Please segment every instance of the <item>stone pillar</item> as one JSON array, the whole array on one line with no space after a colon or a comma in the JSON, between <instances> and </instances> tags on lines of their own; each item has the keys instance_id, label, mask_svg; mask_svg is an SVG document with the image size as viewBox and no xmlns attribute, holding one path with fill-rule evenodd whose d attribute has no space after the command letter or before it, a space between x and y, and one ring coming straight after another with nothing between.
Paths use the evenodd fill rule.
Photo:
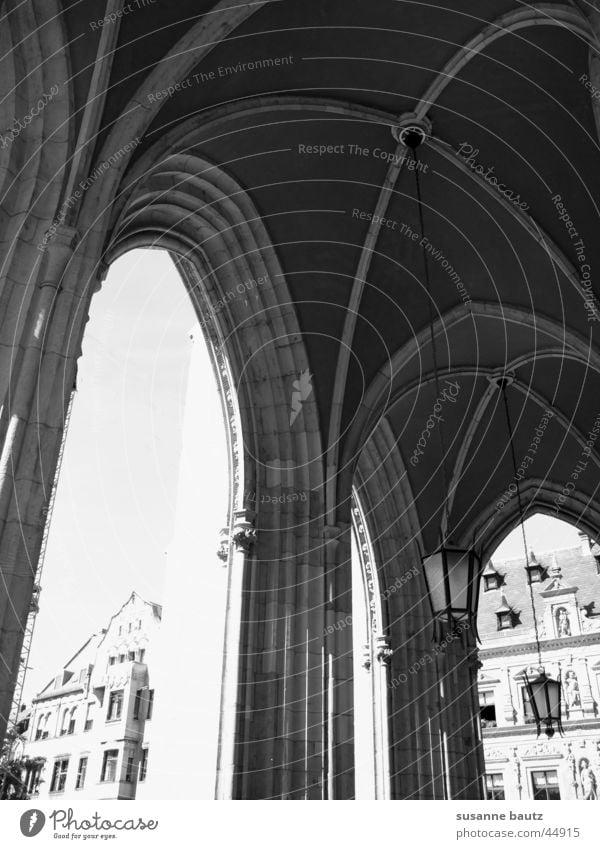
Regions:
<instances>
[{"instance_id":1,"label":"stone pillar","mask_svg":"<svg viewBox=\"0 0 600 849\"><path fill-rule=\"evenodd\" d=\"M445 749L441 716L442 710L440 684L442 675L441 667L442 661L433 641L433 630L424 580L417 560L404 551L396 555L393 570L396 580L405 578L400 590L389 596L387 613L393 654L390 659L389 704L391 743L391 791L393 799L445 799ZM387 579L387 586L393 585L392 574Z\"/></svg>"},{"instance_id":2,"label":"stone pillar","mask_svg":"<svg viewBox=\"0 0 600 849\"><path fill-rule=\"evenodd\" d=\"M478 667L477 652L471 632L463 623L457 623L444 637L442 644L446 643L445 650L446 671L444 683L444 697L442 707L442 722L448 744L448 799L483 799L482 776L484 772L482 741L479 725L476 673Z\"/></svg>"},{"instance_id":3,"label":"stone pillar","mask_svg":"<svg viewBox=\"0 0 600 849\"><path fill-rule=\"evenodd\" d=\"M220 797L267 799L350 799L354 794L351 580L349 525L324 526L321 493L316 490L309 492L305 502L287 502L276 509L261 509L252 556L246 555L243 582L236 578L229 616L239 619L239 666L232 662L227 676L229 696L223 710L238 717L234 726L231 716L226 721L230 730L226 733L223 725L221 747L228 746L228 758L221 757ZM231 791L227 790L226 768L232 777ZM229 639L234 646L237 638L232 629Z\"/></svg>"},{"instance_id":4,"label":"stone pillar","mask_svg":"<svg viewBox=\"0 0 600 849\"><path fill-rule=\"evenodd\" d=\"M390 688L390 663L393 653L389 639L382 635L377 635L374 640L374 662L372 670L373 701L374 709L374 739L376 772L375 776L376 788L376 799L381 800L391 800L390 765L389 761L390 747L389 722Z\"/></svg>"},{"instance_id":5,"label":"stone pillar","mask_svg":"<svg viewBox=\"0 0 600 849\"><path fill-rule=\"evenodd\" d=\"M328 625L325 646L327 671L326 708L327 720L327 790L326 799L349 799L354 797L354 742L353 701L352 580L351 569L350 522L325 526L326 588L326 613Z\"/></svg>"},{"instance_id":6,"label":"stone pillar","mask_svg":"<svg viewBox=\"0 0 600 849\"><path fill-rule=\"evenodd\" d=\"M251 556L256 538L254 527L255 513L248 511L239 511L235 514L231 540L221 542L220 555L229 560L225 637L223 653L223 670L221 694L221 712L217 761L216 799L231 799L236 775L236 752L235 741L237 728L240 718L239 684L242 605L242 590L246 558Z\"/></svg>"},{"instance_id":7,"label":"stone pillar","mask_svg":"<svg viewBox=\"0 0 600 849\"><path fill-rule=\"evenodd\" d=\"M3 401L0 422L1 453L0 462L0 615L0 736L4 735L9 716L20 659L25 627L31 605L41 544L62 439L65 418L76 375L76 353L79 347L83 322L71 326L72 333L65 332L74 301L64 286L65 269L73 253L74 241L73 232L66 231L46 251L39 266L39 253L30 267L40 267L26 319L18 334L0 340L6 346L12 348L9 384Z\"/></svg>"}]
</instances>

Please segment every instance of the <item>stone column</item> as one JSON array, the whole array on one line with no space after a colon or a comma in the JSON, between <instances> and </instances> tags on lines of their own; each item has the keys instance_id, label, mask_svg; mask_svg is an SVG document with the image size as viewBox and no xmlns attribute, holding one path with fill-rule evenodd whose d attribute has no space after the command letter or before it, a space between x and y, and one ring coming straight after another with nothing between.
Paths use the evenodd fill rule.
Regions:
<instances>
[{"instance_id":1,"label":"stone column","mask_svg":"<svg viewBox=\"0 0 600 849\"><path fill-rule=\"evenodd\" d=\"M458 623L444 635L446 669L442 710L442 724L448 740L448 797L452 799L483 799L483 786L481 778L484 771L481 734L479 729L476 680L475 671L478 667L477 652L473 638L465 623Z\"/></svg>"},{"instance_id":2,"label":"stone column","mask_svg":"<svg viewBox=\"0 0 600 849\"><path fill-rule=\"evenodd\" d=\"M222 799L228 795L225 767L232 776L232 798L279 799L348 799L354 796L352 641L349 526L324 526L321 493L316 490L309 492L305 502L287 502L271 509L261 509L252 557L246 556L243 581L231 589L237 598L228 615L239 620L239 667L232 663L228 675L230 696L223 709L238 716L234 729L232 716L226 720L234 737L220 781ZM221 747L228 746L223 725ZM234 643L237 638L232 631L229 639Z\"/></svg>"},{"instance_id":3,"label":"stone column","mask_svg":"<svg viewBox=\"0 0 600 849\"><path fill-rule=\"evenodd\" d=\"M251 511L239 511L235 514L231 538L221 543L220 554L229 560L226 619L223 655L223 671L221 693L221 713L217 762L216 799L231 799L236 775L236 754L235 739L240 716L240 695L239 684L242 607L242 591L246 558L252 556L256 535L254 528L255 513Z\"/></svg>"},{"instance_id":4,"label":"stone column","mask_svg":"<svg viewBox=\"0 0 600 849\"><path fill-rule=\"evenodd\" d=\"M76 363L83 323L75 324L71 334L64 331L72 308L72 296L64 287L64 271L73 254L74 234L68 230L46 250L41 263L32 257L31 268L40 267L27 315L18 335L0 340L12 349L10 380L3 403L0 424L2 450L0 461L0 615L0 736L4 735L10 712L28 614L31 606L41 544L61 444L66 413L74 386Z\"/></svg>"},{"instance_id":5,"label":"stone column","mask_svg":"<svg viewBox=\"0 0 600 849\"><path fill-rule=\"evenodd\" d=\"M326 613L328 625L325 646L327 673L326 705L327 725L327 747L326 752L327 774L327 799L349 799L354 797L354 752L352 632L352 588L350 534L350 522L325 526L326 592Z\"/></svg>"},{"instance_id":6,"label":"stone column","mask_svg":"<svg viewBox=\"0 0 600 849\"><path fill-rule=\"evenodd\" d=\"M387 637L383 635L376 635L374 642L374 663L372 671L373 699L374 709L374 738L376 773L375 777L376 785L376 799L381 800L391 800L390 765L389 761L390 749L389 720L390 694L390 662L393 655L393 650Z\"/></svg>"}]
</instances>

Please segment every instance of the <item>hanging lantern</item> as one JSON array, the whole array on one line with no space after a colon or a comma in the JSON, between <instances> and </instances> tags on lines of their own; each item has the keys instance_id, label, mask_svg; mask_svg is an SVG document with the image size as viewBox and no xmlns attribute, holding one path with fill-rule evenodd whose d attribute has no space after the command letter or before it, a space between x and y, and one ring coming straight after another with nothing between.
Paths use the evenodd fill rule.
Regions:
<instances>
[{"instance_id":1,"label":"hanging lantern","mask_svg":"<svg viewBox=\"0 0 600 849\"><path fill-rule=\"evenodd\" d=\"M525 673L525 679L528 698L533 712L538 734L540 736L542 723L545 724L545 733L550 738L554 735L556 727L562 736L563 732L561 718L561 681L549 678L542 667L540 667L538 676L530 681Z\"/></svg>"},{"instance_id":2,"label":"hanging lantern","mask_svg":"<svg viewBox=\"0 0 600 849\"><path fill-rule=\"evenodd\" d=\"M474 623L478 603L480 572L480 560L474 551L443 547L436 552L423 558L423 564L428 593L434 619L446 619L450 627L456 621L466 621L470 624Z\"/></svg>"}]
</instances>

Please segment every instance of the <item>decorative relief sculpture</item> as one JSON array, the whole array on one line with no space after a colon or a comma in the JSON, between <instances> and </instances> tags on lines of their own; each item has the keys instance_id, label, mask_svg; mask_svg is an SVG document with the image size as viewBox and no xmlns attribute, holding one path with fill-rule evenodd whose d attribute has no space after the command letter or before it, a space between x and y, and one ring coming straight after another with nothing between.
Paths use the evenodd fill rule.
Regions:
<instances>
[{"instance_id":1,"label":"decorative relief sculpture","mask_svg":"<svg viewBox=\"0 0 600 849\"><path fill-rule=\"evenodd\" d=\"M572 670L570 670L566 673L565 682L565 696L566 704L569 709L577 708L581 708L581 697L576 673Z\"/></svg>"},{"instance_id":2,"label":"decorative relief sculpture","mask_svg":"<svg viewBox=\"0 0 600 849\"><path fill-rule=\"evenodd\" d=\"M581 758L579 762L579 774L581 790L581 798L585 800L598 800L596 778L587 758Z\"/></svg>"},{"instance_id":3,"label":"decorative relief sculpture","mask_svg":"<svg viewBox=\"0 0 600 849\"><path fill-rule=\"evenodd\" d=\"M237 530L233 535L232 542L239 549L243 549L246 553L250 552L256 541L257 536L255 528L248 527Z\"/></svg>"},{"instance_id":4,"label":"decorative relief sculpture","mask_svg":"<svg viewBox=\"0 0 600 849\"><path fill-rule=\"evenodd\" d=\"M541 742L536 742L522 750L521 755L523 759L529 759L542 757L555 756L563 757L564 753L562 747L558 744L539 741Z\"/></svg>"},{"instance_id":5,"label":"decorative relief sculpture","mask_svg":"<svg viewBox=\"0 0 600 849\"><path fill-rule=\"evenodd\" d=\"M557 637L567 637L571 636L571 626L569 616L566 608L562 607L559 607L556 613L557 633Z\"/></svg>"}]
</instances>

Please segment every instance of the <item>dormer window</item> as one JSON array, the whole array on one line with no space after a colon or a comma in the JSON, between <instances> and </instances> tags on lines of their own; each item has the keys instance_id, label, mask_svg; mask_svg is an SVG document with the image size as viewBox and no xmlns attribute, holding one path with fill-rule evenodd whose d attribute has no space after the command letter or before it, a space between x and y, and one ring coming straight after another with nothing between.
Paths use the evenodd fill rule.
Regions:
<instances>
[{"instance_id":1,"label":"dormer window","mask_svg":"<svg viewBox=\"0 0 600 849\"><path fill-rule=\"evenodd\" d=\"M486 592L500 588L504 583L504 575L500 574L494 567L492 561L488 561L487 565L482 574L484 585L484 592Z\"/></svg>"},{"instance_id":2,"label":"dormer window","mask_svg":"<svg viewBox=\"0 0 600 849\"><path fill-rule=\"evenodd\" d=\"M525 568L528 578L528 582L530 585L534 583L540 583L546 578L546 572L543 566L538 561L533 551L531 551L529 555L529 559Z\"/></svg>"},{"instance_id":3,"label":"dormer window","mask_svg":"<svg viewBox=\"0 0 600 849\"><path fill-rule=\"evenodd\" d=\"M497 619L497 630L505 630L512 629L515 625L519 616L509 604L508 604L504 595L502 595L502 602L499 608L495 612Z\"/></svg>"}]
</instances>

